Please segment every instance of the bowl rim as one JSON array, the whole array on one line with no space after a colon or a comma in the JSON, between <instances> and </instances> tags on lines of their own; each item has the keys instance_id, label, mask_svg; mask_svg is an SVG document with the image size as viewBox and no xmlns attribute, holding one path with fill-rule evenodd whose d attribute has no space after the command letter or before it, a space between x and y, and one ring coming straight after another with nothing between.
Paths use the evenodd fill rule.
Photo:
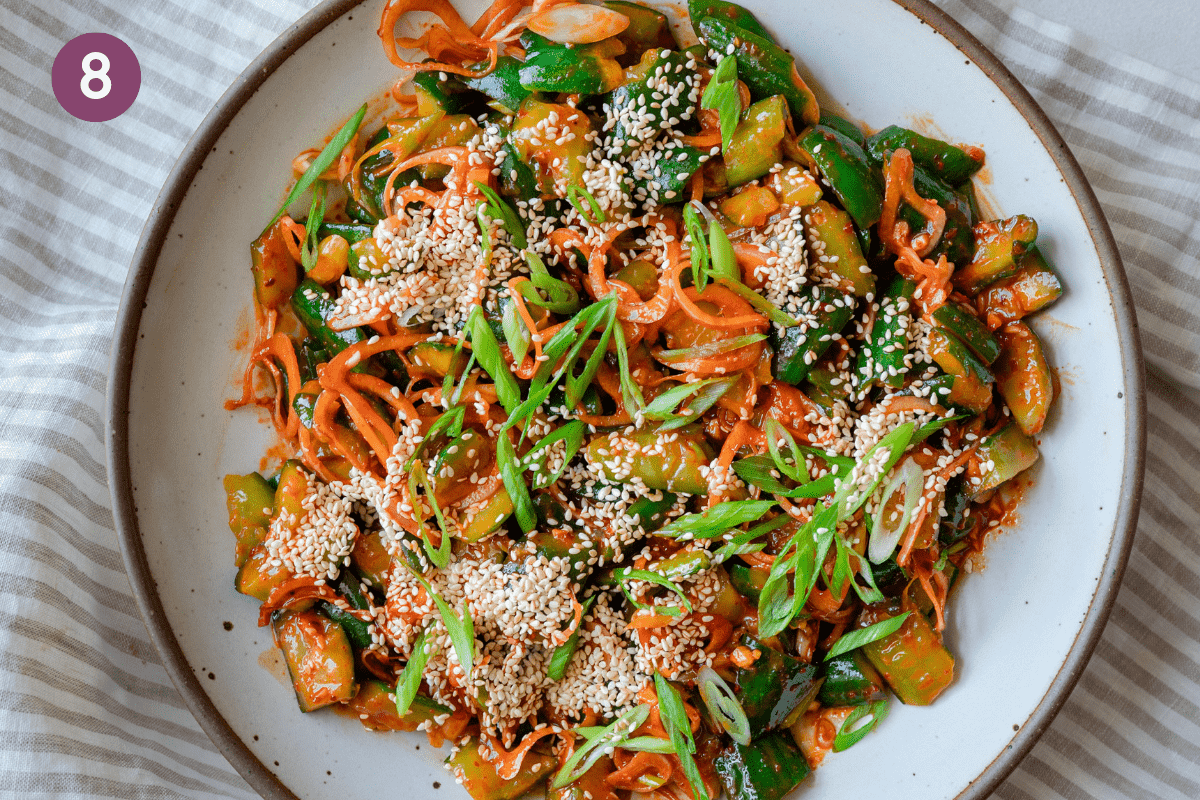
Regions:
<instances>
[{"instance_id":1,"label":"bowl rim","mask_svg":"<svg viewBox=\"0 0 1200 800\"><path fill-rule=\"evenodd\" d=\"M206 116L184 148L153 205L131 262L116 321L110 361L106 422L107 463L115 528L128 578L149 635L169 675L197 722L222 754L256 792L269 800L293 800L297 796L249 749L216 708L192 670L171 628L149 566L137 521L129 458L129 404L133 364L141 318L158 257L184 197L218 138L268 77L303 45L337 19L368 0L326 0L287 28L239 75ZM1037 706L1008 745L956 796L955 800L985 800L1027 754L1067 700L1098 643L1114 603L1132 547L1137 522L1145 466L1146 394L1143 360L1134 305L1120 254L1096 195L1064 139L1025 87L976 37L929 0L891 0L942 35L991 79L1029 124L1063 176L1091 236L1114 308L1126 398L1124 469L1112 541L1089 608L1061 667Z\"/></svg>"}]
</instances>

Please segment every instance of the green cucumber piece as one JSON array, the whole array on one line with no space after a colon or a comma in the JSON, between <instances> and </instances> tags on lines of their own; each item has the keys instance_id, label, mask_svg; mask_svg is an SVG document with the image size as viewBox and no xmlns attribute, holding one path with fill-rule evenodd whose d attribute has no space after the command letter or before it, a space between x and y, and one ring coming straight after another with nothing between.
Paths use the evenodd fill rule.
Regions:
<instances>
[{"instance_id":1,"label":"green cucumber piece","mask_svg":"<svg viewBox=\"0 0 1200 800\"><path fill-rule=\"evenodd\" d=\"M992 367L996 373L996 389L1023 432L1032 435L1041 433L1054 398L1054 381L1050 376L1050 366L1037 334L1026 324L1016 320L996 332L1001 344L1002 354Z\"/></svg>"},{"instance_id":2,"label":"green cucumber piece","mask_svg":"<svg viewBox=\"0 0 1200 800\"><path fill-rule=\"evenodd\" d=\"M861 147L866 148L866 138L859 126L842 117L823 110L818 124L834 130L853 141Z\"/></svg>"},{"instance_id":3,"label":"green cucumber piece","mask_svg":"<svg viewBox=\"0 0 1200 800\"><path fill-rule=\"evenodd\" d=\"M714 454L701 428L696 425L689 425L661 435L657 430L641 430L627 435L621 434L613 438L603 434L595 436L585 446L584 453L587 460L604 480L620 483L635 477L641 478L648 488L667 492L699 495L708 494L708 482L701 470L712 461Z\"/></svg>"},{"instance_id":4,"label":"green cucumber piece","mask_svg":"<svg viewBox=\"0 0 1200 800\"><path fill-rule=\"evenodd\" d=\"M862 148L854 141L833 129L817 124L798 139L798 146L818 168L844 208L850 215L861 232L878 222L882 214L883 200L883 185L882 178L876 167L871 164Z\"/></svg>"},{"instance_id":5,"label":"green cucumber piece","mask_svg":"<svg viewBox=\"0 0 1200 800\"><path fill-rule=\"evenodd\" d=\"M865 258L851 218L848 213L826 201L821 200L803 209L802 218L819 268L826 269L841 280L841 288L857 297L862 297L874 293L876 286L876 277Z\"/></svg>"},{"instance_id":6,"label":"green cucumber piece","mask_svg":"<svg viewBox=\"0 0 1200 800\"><path fill-rule=\"evenodd\" d=\"M531 94L530 90L521 85L520 72L524 64L511 56L502 55L498 57L495 69L485 76L481 77L464 79L464 84L468 87L482 93L511 113L515 113L527 97ZM485 65L482 61L478 66Z\"/></svg>"},{"instance_id":7,"label":"green cucumber piece","mask_svg":"<svg viewBox=\"0 0 1200 800\"><path fill-rule=\"evenodd\" d=\"M432 71L423 71L416 74L411 78L417 102L417 114L423 117L441 111L449 115L469 112L471 103L478 95L470 91L458 76Z\"/></svg>"},{"instance_id":8,"label":"green cucumber piece","mask_svg":"<svg viewBox=\"0 0 1200 800\"><path fill-rule=\"evenodd\" d=\"M681 203L686 199L686 189L691 178L710 158L709 151L687 145L671 142L660 150L656 148L653 152L654 163L648 174L635 176L631 196L638 202L650 201L658 205Z\"/></svg>"},{"instance_id":9,"label":"green cucumber piece","mask_svg":"<svg viewBox=\"0 0 1200 800\"><path fill-rule=\"evenodd\" d=\"M974 148L969 152L941 140L925 136L909 129L893 125L880 130L866 141L866 149L869 155L877 161L883 161L888 153L904 147L912 154L914 164L928 171L934 176L951 185L961 184L975 174L983 165L982 151Z\"/></svg>"},{"instance_id":10,"label":"green cucumber piece","mask_svg":"<svg viewBox=\"0 0 1200 800\"><path fill-rule=\"evenodd\" d=\"M327 324L335 309L335 302L329 292L307 277L297 288L292 296L292 308L311 336L331 355L336 355L351 345L363 341L366 337L358 327L340 331L333 331Z\"/></svg>"},{"instance_id":11,"label":"green cucumber piece","mask_svg":"<svg viewBox=\"0 0 1200 800\"><path fill-rule=\"evenodd\" d=\"M617 87L623 79L623 70L616 60L603 56L593 45L571 46L557 43L527 29L520 35L520 43L527 55L518 73L520 85L529 91L594 95L607 93Z\"/></svg>"},{"instance_id":12,"label":"green cucumber piece","mask_svg":"<svg viewBox=\"0 0 1200 800\"><path fill-rule=\"evenodd\" d=\"M788 733L772 733L755 740L745 746L736 743L721 752L713 761L713 766L720 777L731 800L781 800L805 779L811 771L805 756Z\"/></svg>"},{"instance_id":13,"label":"green cucumber piece","mask_svg":"<svg viewBox=\"0 0 1200 800\"><path fill-rule=\"evenodd\" d=\"M939 240L926 257L935 261L943 254L950 263L963 266L971 260L975 246L973 227L974 216L969 203L963 195L930 175L919 166L914 168L913 183L916 190L920 196L937 202L946 212L946 222ZM914 233L922 229L926 223L924 218L906 202L902 202L898 217L907 223Z\"/></svg>"},{"instance_id":14,"label":"green cucumber piece","mask_svg":"<svg viewBox=\"0 0 1200 800\"><path fill-rule=\"evenodd\" d=\"M954 379L951 391L947 397L951 403L968 409L974 413L982 413L991 404L993 376L982 362L956 337L939 328L934 328L929 335L929 354L942 370Z\"/></svg>"},{"instance_id":15,"label":"green cucumber piece","mask_svg":"<svg viewBox=\"0 0 1200 800\"><path fill-rule=\"evenodd\" d=\"M350 613L331 603L322 601L318 604L322 613L327 617L341 626L350 644L359 651L369 648L372 643L369 624ZM333 586L353 610L367 610L370 605L360 590L357 578L348 577L344 571Z\"/></svg>"},{"instance_id":16,"label":"green cucumber piece","mask_svg":"<svg viewBox=\"0 0 1200 800\"><path fill-rule=\"evenodd\" d=\"M624 0L605 0L604 7L622 14L629 19L629 26L615 38L625 46L626 54L618 57L618 62L626 67L636 63L641 54L651 50L678 50L679 46L672 33L669 19L660 12L641 4Z\"/></svg>"},{"instance_id":17,"label":"green cucumber piece","mask_svg":"<svg viewBox=\"0 0 1200 800\"><path fill-rule=\"evenodd\" d=\"M747 109L729 141L724 154L725 173L728 186L734 187L767 174L771 168L782 160L782 142L786 133L787 102L782 95L774 95L754 103Z\"/></svg>"},{"instance_id":18,"label":"green cucumber piece","mask_svg":"<svg viewBox=\"0 0 1200 800\"><path fill-rule=\"evenodd\" d=\"M236 538L235 563L239 568L247 561L252 550L265 539L274 511L274 490L264 477L257 472L244 475L231 474L224 476L223 483L226 495L229 528Z\"/></svg>"},{"instance_id":19,"label":"green cucumber piece","mask_svg":"<svg viewBox=\"0 0 1200 800\"><path fill-rule=\"evenodd\" d=\"M525 757L516 775L511 778L501 778L497 771L497 763L485 760L479 752L479 739L472 737L462 744L445 760L456 781L464 787L473 800L516 800L552 775L558 764L553 756L530 752Z\"/></svg>"},{"instance_id":20,"label":"green cucumber piece","mask_svg":"<svg viewBox=\"0 0 1200 800\"><path fill-rule=\"evenodd\" d=\"M322 239L331 235L338 235L345 239L350 244L354 244L362 240L373 236L373 226L364 224L342 223L335 223L323 222L318 228L318 238Z\"/></svg>"},{"instance_id":21,"label":"green cucumber piece","mask_svg":"<svg viewBox=\"0 0 1200 800\"><path fill-rule=\"evenodd\" d=\"M886 695L883 679L860 650L856 649L826 661L823 666L824 678L816 698L824 706L855 706L886 699Z\"/></svg>"},{"instance_id":22,"label":"green cucumber piece","mask_svg":"<svg viewBox=\"0 0 1200 800\"><path fill-rule=\"evenodd\" d=\"M481 541L499 529L506 519L513 514L514 508L510 497L505 488L502 486L469 515L460 529L459 537L470 544Z\"/></svg>"},{"instance_id":23,"label":"green cucumber piece","mask_svg":"<svg viewBox=\"0 0 1200 800\"><path fill-rule=\"evenodd\" d=\"M670 121L689 118L692 109L687 94L688 82L695 74L695 67L688 67L690 58L683 53L665 50L647 50L634 70L636 76L616 88L605 103L605 114L614 123L607 139L621 156L627 156L656 138L660 132L671 126Z\"/></svg>"},{"instance_id":24,"label":"green cucumber piece","mask_svg":"<svg viewBox=\"0 0 1200 800\"><path fill-rule=\"evenodd\" d=\"M941 519L938 536L940 544L944 547L948 547L962 540L973 528L971 517L967 515L971 506L974 489L961 474L947 483L944 505L947 514Z\"/></svg>"},{"instance_id":25,"label":"green cucumber piece","mask_svg":"<svg viewBox=\"0 0 1200 800\"><path fill-rule=\"evenodd\" d=\"M703 18L713 18L727 22L765 38L773 40L769 33L752 13L740 5L722 0L688 0L688 17L699 37L699 30L697 26Z\"/></svg>"},{"instance_id":26,"label":"green cucumber piece","mask_svg":"<svg viewBox=\"0 0 1200 800\"><path fill-rule=\"evenodd\" d=\"M889 283L880 299L872 328L858 353L855 373L863 390L877 382L895 388L903 386L908 370L905 361L909 345L909 328L912 318L909 307L916 284L897 275Z\"/></svg>"},{"instance_id":27,"label":"green cucumber piece","mask_svg":"<svg viewBox=\"0 0 1200 800\"><path fill-rule=\"evenodd\" d=\"M542 102L532 95L522 103L508 138L518 156L518 161L530 166L537 181L538 191L543 194L564 193L569 185L583 186L584 161L592 146L586 135L592 131L591 121L584 112L568 105ZM555 141L543 141L544 129L537 127L556 113L559 121L556 127L570 135L570 140L560 145ZM506 160L503 169L512 169Z\"/></svg>"},{"instance_id":28,"label":"green cucumber piece","mask_svg":"<svg viewBox=\"0 0 1200 800\"><path fill-rule=\"evenodd\" d=\"M832 344L831 336L841 331L853 316L855 303L852 298L835 289L822 286L813 288L811 294L805 297L805 303L811 314L801 315L802 325L781 329L773 325L771 339L775 352L774 374L776 379L794 385L801 383L807 376L811 368Z\"/></svg>"},{"instance_id":29,"label":"green cucumber piece","mask_svg":"<svg viewBox=\"0 0 1200 800\"><path fill-rule=\"evenodd\" d=\"M989 285L976 298L976 308L989 327L995 329L1006 323L1018 321L1056 301L1063 294L1063 285L1057 273L1036 245L1032 245L1019 260L1019 268L1012 276Z\"/></svg>"},{"instance_id":30,"label":"green cucumber piece","mask_svg":"<svg viewBox=\"0 0 1200 800\"><path fill-rule=\"evenodd\" d=\"M315 610L288 610L278 615L273 621L274 636L284 656L300 709L306 713L326 706L350 701L358 691L354 678L354 657L347 637L342 626Z\"/></svg>"},{"instance_id":31,"label":"green cucumber piece","mask_svg":"<svg viewBox=\"0 0 1200 800\"><path fill-rule=\"evenodd\" d=\"M280 564L273 564L275 560L262 544L251 549L246 560L239 568L235 576L234 586L236 591L266 603L272 591L291 577L287 569Z\"/></svg>"},{"instance_id":32,"label":"green cucumber piece","mask_svg":"<svg viewBox=\"0 0 1200 800\"><path fill-rule=\"evenodd\" d=\"M861 651L884 679L893 692L903 703L911 705L929 705L954 679L955 661L923 614L913 611L904 621L900 628L891 634L862 646ZM856 624L860 629L899 615L901 608L900 599L894 598L884 603L865 607Z\"/></svg>"},{"instance_id":33,"label":"green cucumber piece","mask_svg":"<svg viewBox=\"0 0 1200 800\"><path fill-rule=\"evenodd\" d=\"M977 451L978 460L982 464L980 482L972 487L976 493L982 493L996 488L1031 466L1036 462L1040 455L1036 443L1013 421L984 440Z\"/></svg>"},{"instance_id":34,"label":"green cucumber piece","mask_svg":"<svg viewBox=\"0 0 1200 800\"><path fill-rule=\"evenodd\" d=\"M743 635L739 645L762 653L750 668L738 668L735 677L735 693L746 712L752 737L756 737L768 730L786 727L796 721L806 708L818 689L817 668L791 657L760 642L748 635Z\"/></svg>"},{"instance_id":35,"label":"green cucumber piece","mask_svg":"<svg viewBox=\"0 0 1200 800\"><path fill-rule=\"evenodd\" d=\"M1038 225L1032 218L1022 215L1018 215L1007 219L979 223L974 226L975 251L972 260L955 271L952 280L955 286L964 293L973 296L989 284L1012 276L1019 269L1019 261L1036 240Z\"/></svg>"},{"instance_id":36,"label":"green cucumber piece","mask_svg":"<svg viewBox=\"0 0 1200 800\"><path fill-rule=\"evenodd\" d=\"M845 401L849 396L849 383L843 379L839 372L831 368L828 364L822 363L810 369L805 382L801 388L804 394L811 400L828 416L832 416L837 400Z\"/></svg>"},{"instance_id":37,"label":"green cucumber piece","mask_svg":"<svg viewBox=\"0 0 1200 800\"><path fill-rule=\"evenodd\" d=\"M769 570L734 562L726 568L733 586L743 597L756 602L769 575Z\"/></svg>"},{"instance_id":38,"label":"green cucumber piece","mask_svg":"<svg viewBox=\"0 0 1200 800\"><path fill-rule=\"evenodd\" d=\"M932 315L934 322L940 327L950 332L964 344L987 365L991 365L1001 354L1000 343L970 309L951 301L937 308Z\"/></svg>"},{"instance_id":39,"label":"green cucumber piece","mask_svg":"<svg viewBox=\"0 0 1200 800\"><path fill-rule=\"evenodd\" d=\"M794 123L798 128L817 123L820 113L815 96L797 72L794 58L768 36L750 31L727 20L709 16L694 24L698 35L712 50L722 54L732 52L737 61L738 77L749 88L752 100L759 100L781 94L786 100Z\"/></svg>"}]
</instances>

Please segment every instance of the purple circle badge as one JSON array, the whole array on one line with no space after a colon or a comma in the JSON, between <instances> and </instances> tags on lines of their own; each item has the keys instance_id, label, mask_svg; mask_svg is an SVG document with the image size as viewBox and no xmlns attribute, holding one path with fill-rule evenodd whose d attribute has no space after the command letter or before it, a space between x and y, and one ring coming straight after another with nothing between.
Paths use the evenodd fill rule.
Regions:
<instances>
[{"instance_id":1,"label":"purple circle badge","mask_svg":"<svg viewBox=\"0 0 1200 800\"><path fill-rule=\"evenodd\" d=\"M131 107L140 90L141 76L140 64L132 49L119 38L106 33L87 33L70 40L57 54L52 67L52 87L57 100L64 110L82 121L103 122L118 117Z\"/></svg>"}]
</instances>

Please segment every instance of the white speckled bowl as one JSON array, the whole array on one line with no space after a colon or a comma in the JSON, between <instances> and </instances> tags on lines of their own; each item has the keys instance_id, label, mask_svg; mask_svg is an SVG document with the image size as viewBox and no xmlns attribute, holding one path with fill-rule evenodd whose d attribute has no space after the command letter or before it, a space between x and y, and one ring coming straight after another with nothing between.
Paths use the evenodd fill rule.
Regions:
<instances>
[{"instance_id":1,"label":"white speckled bowl","mask_svg":"<svg viewBox=\"0 0 1200 800\"><path fill-rule=\"evenodd\" d=\"M1016 526L990 546L987 571L967 577L953 604L948 641L958 658L959 679L932 708L897 707L880 729L853 750L830 758L795 795L854 792L855 796L932 799L985 797L1024 755L1060 706L1090 655L1108 613L1131 544L1142 474L1142 371L1132 304L1111 234L1077 164L1052 126L1011 74L966 32L925 0L844 0L837 2L747 0L749 5L804 64L804 74L855 118L873 127L932 119L950 140L978 143L987 150L991 201L1005 213L1027 212L1039 221L1042 247L1064 276L1068 294L1034 322L1060 372L1062 393L1042 438L1042 455ZM252 412L225 413L245 357L232 344L249 326L251 286L247 247L280 200L293 154L319 140L367 97L378 96L395 79L375 36L382 1L330 0L296 24L242 75L206 120L172 174L148 222L126 288L113 357L109 429L114 508L130 577L152 636L187 703L216 744L256 790L268 797L384 797L400 789L407 798L462 797L421 735L376 735L336 713L300 714L279 670L268 631L256 628L257 603L232 591L232 545L225 521L221 475L255 469L273 435ZM470 20L483 3L460 2Z\"/></svg>"}]
</instances>

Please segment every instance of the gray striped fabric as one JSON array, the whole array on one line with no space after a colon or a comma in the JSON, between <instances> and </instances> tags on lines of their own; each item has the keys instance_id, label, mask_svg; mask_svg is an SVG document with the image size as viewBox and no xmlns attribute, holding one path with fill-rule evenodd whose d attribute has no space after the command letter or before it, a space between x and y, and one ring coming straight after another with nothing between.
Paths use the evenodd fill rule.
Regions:
<instances>
[{"instance_id":1,"label":"gray striped fabric","mask_svg":"<svg viewBox=\"0 0 1200 800\"><path fill-rule=\"evenodd\" d=\"M253 797L190 717L149 645L122 567L109 508L103 452L103 409L109 346L120 290L144 219L171 166L199 121L246 64L311 5L307 2L218 0L1 0L0 10L0 282L0 478L0 795L147 798ZM1200 87L1090 43L1019 8L981 0L940 0L940 4L994 50L1031 90L1072 145L1108 213L1134 286L1149 368L1149 458L1141 525L1127 576L1102 642L1076 690L1045 736L996 795L1005 798L1200 798L1200 528L1200 193ZM64 41L90 30L116 33L131 45L141 60L143 84L138 102L123 116L107 124L80 123L59 110L50 89L50 64Z\"/></svg>"}]
</instances>

